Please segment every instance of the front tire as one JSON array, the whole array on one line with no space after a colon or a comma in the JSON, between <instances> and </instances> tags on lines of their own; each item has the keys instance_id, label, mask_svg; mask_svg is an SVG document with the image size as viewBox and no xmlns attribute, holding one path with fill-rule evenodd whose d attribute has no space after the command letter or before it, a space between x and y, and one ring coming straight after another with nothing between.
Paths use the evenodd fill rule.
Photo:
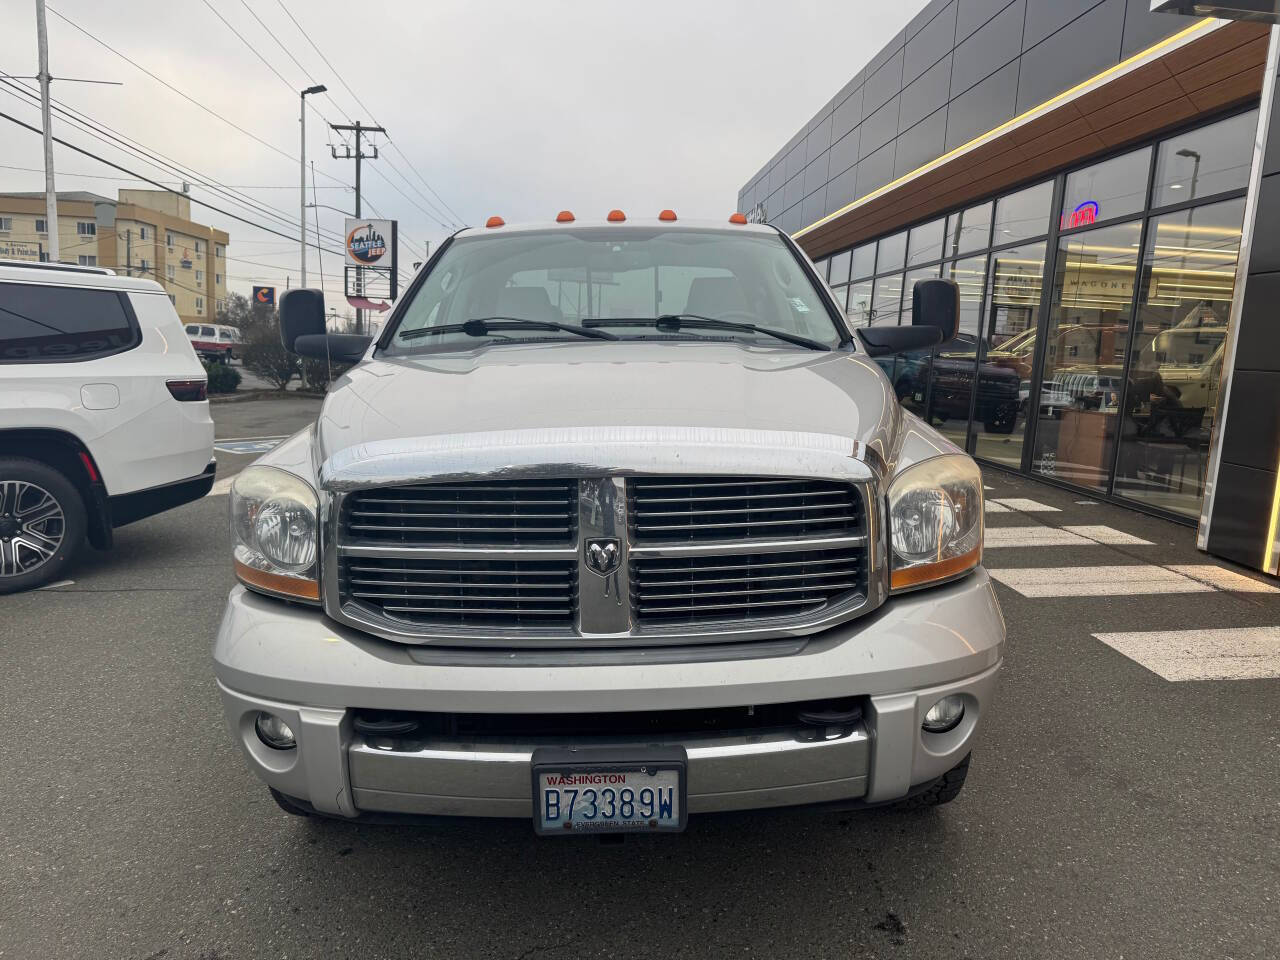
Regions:
<instances>
[{"instance_id":1,"label":"front tire","mask_svg":"<svg viewBox=\"0 0 1280 960\"><path fill-rule=\"evenodd\" d=\"M962 761L935 781L927 790L905 799L894 805L898 810L915 810L943 805L952 801L958 796L966 780L972 754L967 754Z\"/></svg>"},{"instance_id":2,"label":"front tire","mask_svg":"<svg viewBox=\"0 0 1280 960\"><path fill-rule=\"evenodd\" d=\"M47 464L26 457L0 457L0 594L13 593L37 587L56 579L82 551L86 538L87 518L83 499L74 484L63 474Z\"/></svg>"}]
</instances>

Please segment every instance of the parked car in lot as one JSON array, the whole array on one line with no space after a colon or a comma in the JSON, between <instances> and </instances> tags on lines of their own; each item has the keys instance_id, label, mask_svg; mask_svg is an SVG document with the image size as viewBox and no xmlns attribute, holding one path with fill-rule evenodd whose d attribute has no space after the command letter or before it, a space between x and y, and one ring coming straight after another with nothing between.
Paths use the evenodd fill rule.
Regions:
<instances>
[{"instance_id":1,"label":"parked car in lot","mask_svg":"<svg viewBox=\"0 0 1280 960\"><path fill-rule=\"evenodd\" d=\"M216 324L190 323L185 326L186 334L196 352L205 360L227 362L237 358L240 347L243 342L240 330L235 326Z\"/></svg>"},{"instance_id":2,"label":"parked car in lot","mask_svg":"<svg viewBox=\"0 0 1280 960\"><path fill-rule=\"evenodd\" d=\"M317 421L238 474L229 497L235 586L214 645L214 667L230 730L252 768L288 812L354 818L398 814L528 818L540 834L682 830L690 814L761 807L946 803L959 793L993 695L1005 640L1002 616L982 562L983 486L975 461L899 406L875 356L929 348L955 335L957 288L939 279L915 286L914 326L852 330L811 264L786 235L735 215L729 223L679 222L667 211L657 220L581 223L564 213L555 224L464 229L445 242L398 302L378 338L325 334L323 294L295 289L281 300L283 344L300 355L358 361L329 391Z\"/></svg>"},{"instance_id":3,"label":"parked car in lot","mask_svg":"<svg viewBox=\"0 0 1280 960\"><path fill-rule=\"evenodd\" d=\"M182 334L182 326L163 289L154 281L119 277L105 269L0 260L0 594L41 586L59 575L87 543L103 550L112 544L112 529L205 495L213 483L213 426L207 401L205 372Z\"/></svg>"}]
</instances>

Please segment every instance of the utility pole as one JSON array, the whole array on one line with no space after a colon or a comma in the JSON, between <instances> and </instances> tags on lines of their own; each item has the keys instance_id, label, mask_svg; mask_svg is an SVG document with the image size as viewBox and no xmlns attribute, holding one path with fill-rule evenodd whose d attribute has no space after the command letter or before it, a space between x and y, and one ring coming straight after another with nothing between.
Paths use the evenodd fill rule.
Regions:
<instances>
[{"instance_id":1,"label":"utility pole","mask_svg":"<svg viewBox=\"0 0 1280 960\"><path fill-rule=\"evenodd\" d=\"M305 111L305 96L326 92L327 87L323 85L315 85L304 89L300 93L300 194L301 286L306 287L307 246L306 207L306 166Z\"/></svg>"},{"instance_id":2,"label":"utility pole","mask_svg":"<svg viewBox=\"0 0 1280 960\"><path fill-rule=\"evenodd\" d=\"M44 0L36 0L39 77L40 84L46 195L46 223L49 242L49 260L55 263L60 261L60 242L51 129L50 80L45 4Z\"/></svg>"},{"instance_id":3,"label":"utility pole","mask_svg":"<svg viewBox=\"0 0 1280 960\"><path fill-rule=\"evenodd\" d=\"M351 125L331 124L331 129L338 131L350 131L355 133L355 144L354 149L343 143L343 153L339 154L337 147L330 147L334 159L355 159L355 218L361 217L361 159L376 159L378 155L377 146L371 145L372 153L367 155L362 152L362 135L372 133L385 133L385 129L379 126L367 126L357 121ZM356 308L356 333L363 333L363 309ZM361 285L361 294L363 294L363 285Z\"/></svg>"},{"instance_id":4,"label":"utility pole","mask_svg":"<svg viewBox=\"0 0 1280 960\"><path fill-rule=\"evenodd\" d=\"M131 229L126 229L126 272L127 276L132 277L131 236Z\"/></svg>"}]
</instances>

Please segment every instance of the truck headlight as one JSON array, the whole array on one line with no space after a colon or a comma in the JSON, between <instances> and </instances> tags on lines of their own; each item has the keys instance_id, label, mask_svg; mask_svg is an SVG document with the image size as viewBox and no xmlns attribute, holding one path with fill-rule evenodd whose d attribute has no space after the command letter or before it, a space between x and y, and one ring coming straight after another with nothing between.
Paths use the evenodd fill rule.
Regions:
<instances>
[{"instance_id":1,"label":"truck headlight","mask_svg":"<svg viewBox=\"0 0 1280 960\"><path fill-rule=\"evenodd\" d=\"M891 590L909 589L953 578L975 567L980 562L983 536L983 488L979 468L968 456L944 455L921 462L906 469L891 482L888 495L891 548Z\"/></svg>"},{"instance_id":2,"label":"truck headlight","mask_svg":"<svg viewBox=\"0 0 1280 960\"><path fill-rule=\"evenodd\" d=\"M267 593L315 602L319 600L318 546L318 500L313 487L294 475L274 467L250 466L234 477L230 493L230 522L236 577L247 586Z\"/></svg>"}]
</instances>

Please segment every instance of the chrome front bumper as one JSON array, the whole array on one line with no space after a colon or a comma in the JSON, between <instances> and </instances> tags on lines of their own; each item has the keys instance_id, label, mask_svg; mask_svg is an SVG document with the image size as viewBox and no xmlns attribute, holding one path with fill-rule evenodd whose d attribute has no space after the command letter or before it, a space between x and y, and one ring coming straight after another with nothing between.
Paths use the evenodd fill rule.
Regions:
<instances>
[{"instance_id":1,"label":"chrome front bumper","mask_svg":"<svg viewBox=\"0 0 1280 960\"><path fill-rule=\"evenodd\" d=\"M423 662L404 647L339 627L322 614L237 590L232 592L215 647L215 665L228 723L258 776L281 793L308 802L321 812L350 817L368 811L467 816L531 817L530 759L537 742L480 742L434 739L405 750L388 750L352 730L350 708L479 713L572 713L676 710L865 696L870 707L861 723L822 740L795 729L675 738L688 752L689 811L698 813L858 799L876 803L894 799L950 770L971 750L991 701L1003 650L1004 627L988 577L982 570L957 584L896 598L875 614L819 635L796 654L730 661L646 662L633 652L625 662L574 665L461 662ZM938 698L952 692L965 695L967 710L960 726L944 735L922 733L923 715ZM294 729L299 747L283 753L264 746L253 729L260 709L278 714ZM602 746L627 742L583 735L580 745Z\"/></svg>"}]
</instances>

